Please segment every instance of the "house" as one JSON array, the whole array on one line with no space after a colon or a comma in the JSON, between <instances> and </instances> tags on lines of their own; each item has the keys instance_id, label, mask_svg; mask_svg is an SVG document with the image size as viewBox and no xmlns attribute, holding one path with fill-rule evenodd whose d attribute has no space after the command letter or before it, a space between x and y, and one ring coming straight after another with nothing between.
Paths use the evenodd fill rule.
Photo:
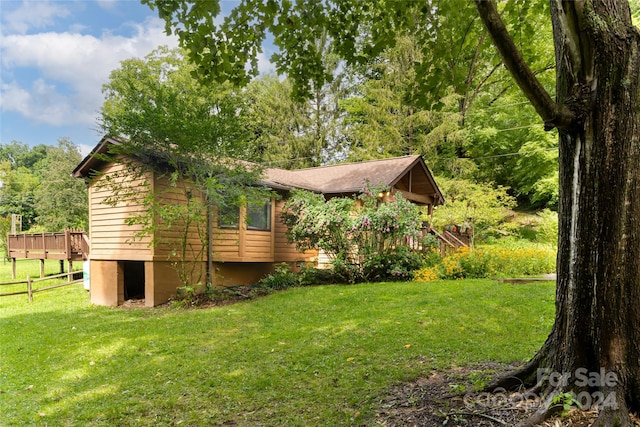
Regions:
<instances>
[{"instance_id":1,"label":"house","mask_svg":"<svg viewBox=\"0 0 640 427\"><path fill-rule=\"evenodd\" d=\"M387 188L382 198L399 193L412 202L432 208L443 202L443 198L430 172L421 156L406 156L396 158L296 170L266 169L258 183L268 187L280 195L259 206L240 206L235 216L214 215L212 223L213 234L210 264L215 269L216 283L225 286L255 283L262 277L273 271L274 265L285 262L292 265L317 261L318 254L312 251L300 252L286 238L286 227L279 218L287 193L296 188L323 194L326 198L357 195L368 181L370 186ZM172 265L171 256L174 248L163 242L162 236L176 231L161 227L153 228L151 234L139 235L143 225L126 223L144 208L141 198L149 191L159 192L168 187L167 174L148 169L140 176L129 176L127 167L133 163L107 160L102 155L108 153L111 146L121 144L117 139L105 137L75 169L73 176L86 179L89 191L91 302L99 305L118 306L128 299L136 298L145 299L145 306L155 306L165 302L175 293L179 282L178 273ZM114 203L104 203L116 196L105 182L120 180L136 197ZM184 193L174 192L166 199L165 203L186 203ZM189 235L191 247L206 251L197 235ZM187 254L185 259L196 262Z\"/></svg>"}]
</instances>

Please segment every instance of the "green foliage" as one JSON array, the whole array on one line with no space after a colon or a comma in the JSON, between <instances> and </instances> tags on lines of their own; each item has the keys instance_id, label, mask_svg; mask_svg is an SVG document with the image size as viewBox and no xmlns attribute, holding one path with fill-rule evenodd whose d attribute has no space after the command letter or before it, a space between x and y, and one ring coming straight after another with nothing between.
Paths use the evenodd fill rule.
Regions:
<instances>
[{"instance_id":1,"label":"green foliage","mask_svg":"<svg viewBox=\"0 0 640 427\"><path fill-rule=\"evenodd\" d=\"M143 58L136 58L123 61L120 68L112 71L109 82L102 87L106 100L101 110L101 127L109 136L127 135L128 139L113 147L107 160L124 163L125 167L123 173L104 177L100 184L105 186L112 195L104 202L112 206L129 203L142 204L145 208L127 222L141 226L138 237L151 236L153 245L167 245L173 249L169 257L185 286L204 280L201 270L206 253L207 243L212 237L207 226L207 219L214 208L223 211L269 197L265 189L255 186L260 172L259 167L231 159L246 154L245 142L248 136L245 118L246 114L242 94L227 84L202 84L193 78L194 66L186 61L182 51L161 47ZM164 189L148 182L147 171L153 171L168 184ZM139 182L134 187L130 182ZM173 234L162 231L171 230Z\"/></svg>"},{"instance_id":2,"label":"green foliage","mask_svg":"<svg viewBox=\"0 0 640 427\"><path fill-rule=\"evenodd\" d=\"M556 255L555 249L551 247L519 243L504 243L500 245L493 245L479 246L472 251L467 248L462 248L453 253L438 260L432 259L430 263L425 263L424 267L414 272L412 277L417 281L430 281L442 279L482 278L501 277L514 278L551 273L555 271Z\"/></svg>"},{"instance_id":3,"label":"green foliage","mask_svg":"<svg viewBox=\"0 0 640 427\"><path fill-rule=\"evenodd\" d=\"M71 177L71 173L81 159L78 149L68 138L61 138L56 147L41 145L31 147L14 141L10 144L0 146L0 179L2 183L0 190L0 217L9 218L14 214L22 216L22 231L32 230L58 232L67 229L86 229L88 224L88 214L87 191L82 181Z\"/></svg>"},{"instance_id":4,"label":"green foliage","mask_svg":"<svg viewBox=\"0 0 640 427\"><path fill-rule=\"evenodd\" d=\"M446 201L444 205L435 208L433 218L433 224L438 230L447 225L453 224L472 228L474 240L482 241L493 235L500 232L502 227L512 214L511 209L515 207L516 203L515 199L509 195L506 188L499 186L495 187L489 184L476 183L459 179L449 179L438 177L437 181Z\"/></svg>"},{"instance_id":5,"label":"green foliage","mask_svg":"<svg viewBox=\"0 0 640 427\"><path fill-rule=\"evenodd\" d=\"M437 157L455 157L456 148L464 144L464 133L460 128L460 118L457 99L451 96L446 99L446 107L439 111L431 110L420 105L416 100L418 93L414 64L423 60L424 52L419 45L415 33L404 36L399 36L394 47L386 51L363 71L364 81L358 88L357 94L342 100L341 106L345 111L345 128L349 145L348 158L352 160L364 160L420 153L432 162ZM433 162L438 169L443 162Z\"/></svg>"},{"instance_id":6,"label":"green foliage","mask_svg":"<svg viewBox=\"0 0 640 427\"><path fill-rule=\"evenodd\" d=\"M57 147L47 147L47 156L39 162L41 181L34 191L36 219L37 223L45 231L62 231L68 229L75 229L88 230L88 200L86 186L82 180L72 177L71 173L83 158L78 149L70 140L63 138L58 141Z\"/></svg>"},{"instance_id":7,"label":"green foliage","mask_svg":"<svg viewBox=\"0 0 640 427\"><path fill-rule=\"evenodd\" d=\"M573 393L569 392L555 394L549 403L549 409L555 410L559 410L562 416L564 417L568 415L570 410L575 407L581 407L580 401L576 399L576 397Z\"/></svg>"},{"instance_id":8,"label":"green foliage","mask_svg":"<svg viewBox=\"0 0 640 427\"><path fill-rule=\"evenodd\" d=\"M202 4L187 0L174 1L144 0L166 23L166 29L178 36L195 66L194 72L201 80L247 84L258 74L257 59L265 39L272 39L279 51L270 58L280 75L287 75L287 82L276 82L264 92L261 81L251 83L249 93L268 93L267 101L254 103L255 148L250 150L253 159L278 160L286 167L300 166L300 157L311 164L343 158L357 160L418 153L423 154L434 171L442 175L494 183L511 188L520 203L529 207L555 207L557 203L557 135L544 131L536 113L511 79L485 31L472 2L457 0L433 3L428 7L419 2L363 2L359 0L326 1L318 3L251 0L238 4L224 20L215 19L221 12L220 1L212 0ZM554 86L554 56L548 3L509 0L500 3L500 12L525 60L545 87L551 92ZM310 102L296 104L282 94ZM344 90L344 86L355 88L353 92ZM273 117L279 117L276 124L270 123Z\"/></svg>"},{"instance_id":9,"label":"green foliage","mask_svg":"<svg viewBox=\"0 0 640 427\"><path fill-rule=\"evenodd\" d=\"M171 303L172 306L177 307L187 308L192 306L196 304L199 299L201 294L198 290L201 285L200 283L193 285L187 285L181 286L176 288L176 294L174 298L172 298Z\"/></svg>"},{"instance_id":10,"label":"green foliage","mask_svg":"<svg viewBox=\"0 0 640 427\"><path fill-rule=\"evenodd\" d=\"M203 165L196 161L192 167L186 159L196 159L205 154L209 158L232 156L243 151L247 135L243 120L242 96L228 84L202 85L191 76L195 66L186 61L181 51L160 47L143 58L134 58L122 61L120 67L111 72L108 83L103 86L105 101L101 109L101 127L104 133L115 137L126 135L128 140L124 141L120 150L128 154L143 152L161 151L174 168L180 166L196 172Z\"/></svg>"},{"instance_id":11,"label":"green foliage","mask_svg":"<svg viewBox=\"0 0 640 427\"><path fill-rule=\"evenodd\" d=\"M504 95L486 108L473 108L466 117L469 128L469 153L475 160L478 167L473 176L476 180L491 182L510 187L520 202L534 208L557 205L558 193L558 153L556 132L545 132L541 125L537 125L539 117L522 94L516 93ZM546 83L552 88L553 80L549 77ZM483 97L476 102L489 101Z\"/></svg>"},{"instance_id":12,"label":"green foliage","mask_svg":"<svg viewBox=\"0 0 640 427\"><path fill-rule=\"evenodd\" d=\"M517 232L519 236L527 240L540 243L547 244L554 246L558 244L558 213L549 209L545 209L535 213L535 215L517 215L525 218L519 221L520 223Z\"/></svg>"},{"instance_id":13,"label":"green foliage","mask_svg":"<svg viewBox=\"0 0 640 427\"><path fill-rule=\"evenodd\" d=\"M282 211L282 220L288 228L287 237L301 250L314 249L323 251L331 260L335 274L348 282L394 280L407 280L410 276L410 271L418 267L421 262L419 256L406 248L407 239L416 238L421 222L417 207L396 194L391 201L382 203L379 197L379 191L366 188L364 192L359 196L357 202L349 198L333 198L325 202L324 196L304 191L295 191L287 201Z\"/></svg>"},{"instance_id":14,"label":"green foliage","mask_svg":"<svg viewBox=\"0 0 640 427\"><path fill-rule=\"evenodd\" d=\"M40 181L38 176L30 170L24 166L19 165L15 166L9 160L5 160L0 163L0 175L2 182L2 186L0 189L0 216L5 217L9 217L13 214L22 215L22 231L28 230L35 225L36 214L35 209L35 199L34 192Z\"/></svg>"},{"instance_id":15,"label":"green foliage","mask_svg":"<svg viewBox=\"0 0 640 427\"><path fill-rule=\"evenodd\" d=\"M542 243L546 243L554 245L557 245L558 239L558 213L548 209L538 212L537 215L540 220L537 226L536 240Z\"/></svg>"},{"instance_id":16,"label":"green foliage","mask_svg":"<svg viewBox=\"0 0 640 427\"><path fill-rule=\"evenodd\" d=\"M288 264L284 263L275 267L275 272L266 276L259 281L258 286L264 287L273 290L280 290L299 285L299 279L298 274L292 271L291 270Z\"/></svg>"},{"instance_id":17,"label":"green foliage","mask_svg":"<svg viewBox=\"0 0 640 427\"><path fill-rule=\"evenodd\" d=\"M251 135L247 144L247 158L256 161L287 169L317 166L332 161L343 148L343 139L342 112L338 107L338 100L347 95L348 87L344 81L344 72L337 72L337 63L330 52L325 52L323 59L327 62L333 62L334 81L314 89L312 98L305 100L297 100L293 98L293 88L290 79L279 80L276 76L267 75L256 79L249 84L244 92L247 114L247 127L250 131Z\"/></svg>"},{"instance_id":18,"label":"green foliage","mask_svg":"<svg viewBox=\"0 0 640 427\"><path fill-rule=\"evenodd\" d=\"M12 221L10 216L0 217L0 249L2 256L6 259L8 259L8 235L11 231L11 223Z\"/></svg>"}]
</instances>

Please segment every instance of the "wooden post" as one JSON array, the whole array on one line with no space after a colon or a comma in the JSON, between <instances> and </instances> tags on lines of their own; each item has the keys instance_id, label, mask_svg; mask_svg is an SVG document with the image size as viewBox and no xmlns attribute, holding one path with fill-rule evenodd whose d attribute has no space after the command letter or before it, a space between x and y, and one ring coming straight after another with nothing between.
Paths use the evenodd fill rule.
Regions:
<instances>
[{"instance_id":1,"label":"wooden post","mask_svg":"<svg viewBox=\"0 0 640 427\"><path fill-rule=\"evenodd\" d=\"M65 235L64 233L65 239L65 251L66 259L70 260L71 258L71 237L70 230L65 230Z\"/></svg>"},{"instance_id":2,"label":"wooden post","mask_svg":"<svg viewBox=\"0 0 640 427\"><path fill-rule=\"evenodd\" d=\"M45 261L44 259L40 259L40 278L43 278L45 274Z\"/></svg>"},{"instance_id":3,"label":"wooden post","mask_svg":"<svg viewBox=\"0 0 640 427\"><path fill-rule=\"evenodd\" d=\"M46 239L45 232L43 232L42 235L42 246L43 254L42 258L45 259L47 258L46 243Z\"/></svg>"},{"instance_id":4,"label":"wooden post","mask_svg":"<svg viewBox=\"0 0 640 427\"><path fill-rule=\"evenodd\" d=\"M16 278L16 258L11 258L12 272L12 279L15 280Z\"/></svg>"},{"instance_id":5,"label":"wooden post","mask_svg":"<svg viewBox=\"0 0 640 427\"><path fill-rule=\"evenodd\" d=\"M73 261L70 259L68 259L68 268L67 281L70 282L73 280L73 275L72 271L73 265Z\"/></svg>"},{"instance_id":6,"label":"wooden post","mask_svg":"<svg viewBox=\"0 0 640 427\"><path fill-rule=\"evenodd\" d=\"M29 300L29 302L33 302L32 289L31 277L29 276L27 276L27 289Z\"/></svg>"},{"instance_id":7,"label":"wooden post","mask_svg":"<svg viewBox=\"0 0 640 427\"><path fill-rule=\"evenodd\" d=\"M28 258L27 243L27 238L26 234L23 234L23 244L24 254L24 258Z\"/></svg>"},{"instance_id":8,"label":"wooden post","mask_svg":"<svg viewBox=\"0 0 640 427\"><path fill-rule=\"evenodd\" d=\"M238 225L239 239L238 254L240 258L244 258L245 254L246 241L247 217L246 218L247 212L247 204L245 203L240 206L239 211L239 221Z\"/></svg>"}]
</instances>

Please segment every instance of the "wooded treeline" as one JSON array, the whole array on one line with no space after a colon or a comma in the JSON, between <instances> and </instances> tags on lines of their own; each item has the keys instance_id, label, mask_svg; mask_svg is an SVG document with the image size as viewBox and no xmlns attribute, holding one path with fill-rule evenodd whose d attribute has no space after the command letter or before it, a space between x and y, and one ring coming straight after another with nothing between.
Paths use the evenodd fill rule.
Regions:
<instances>
[{"instance_id":1,"label":"wooded treeline","mask_svg":"<svg viewBox=\"0 0 640 427\"><path fill-rule=\"evenodd\" d=\"M67 138L62 138L57 141L57 145L38 145L30 147L26 144L14 141L9 144L0 144L0 219L1 233L3 237L10 230L12 213L21 216L21 230L34 232L47 231L61 231L67 229L83 229L87 227L88 213L87 194L83 181L71 177L71 172L82 158L77 146Z\"/></svg>"}]
</instances>

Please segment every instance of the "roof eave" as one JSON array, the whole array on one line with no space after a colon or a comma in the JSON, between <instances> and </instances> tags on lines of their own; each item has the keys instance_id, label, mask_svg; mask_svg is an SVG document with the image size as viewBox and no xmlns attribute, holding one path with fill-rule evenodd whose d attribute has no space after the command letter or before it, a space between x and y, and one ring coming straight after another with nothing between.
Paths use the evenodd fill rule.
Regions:
<instances>
[{"instance_id":1,"label":"roof eave","mask_svg":"<svg viewBox=\"0 0 640 427\"><path fill-rule=\"evenodd\" d=\"M87 178L92 170L94 170L94 166L98 164L101 160L95 157L98 154L107 154L110 145L121 145L121 141L115 138L104 136L101 140L92 150L78 165L72 172L72 176L78 178Z\"/></svg>"}]
</instances>

